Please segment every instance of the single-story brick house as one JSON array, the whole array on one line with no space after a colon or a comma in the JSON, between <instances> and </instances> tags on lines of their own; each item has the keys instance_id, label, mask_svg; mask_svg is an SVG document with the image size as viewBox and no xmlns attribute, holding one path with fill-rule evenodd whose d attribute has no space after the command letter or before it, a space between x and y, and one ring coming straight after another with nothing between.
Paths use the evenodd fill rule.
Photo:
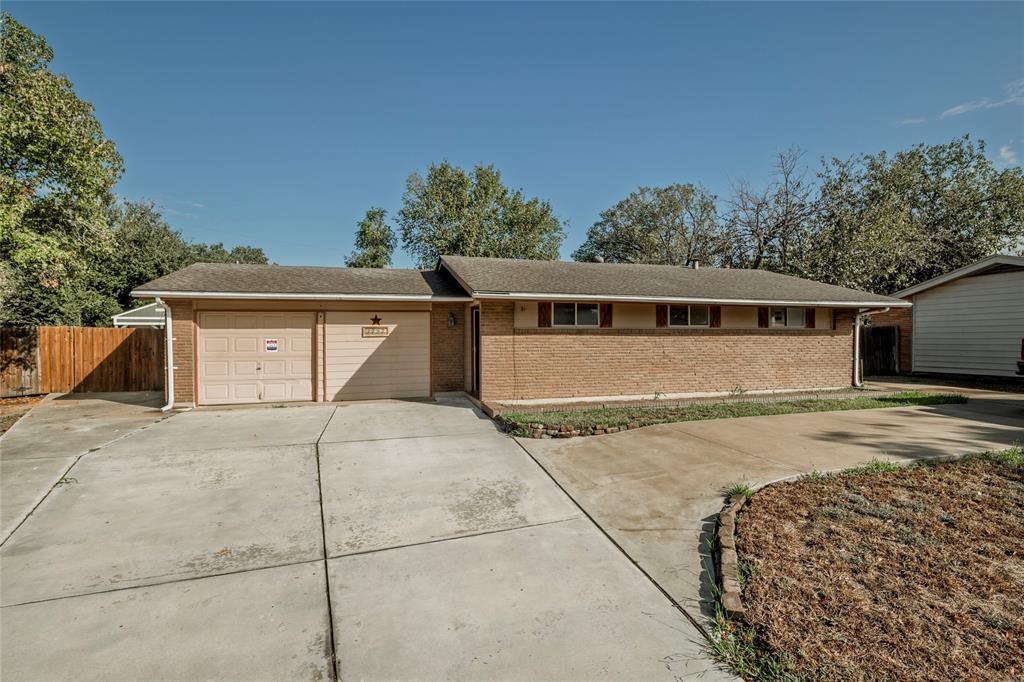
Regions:
<instances>
[{"instance_id":1,"label":"single-story brick house","mask_svg":"<svg viewBox=\"0 0 1024 682\"><path fill-rule=\"evenodd\" d=\"M893 297L912 303L913 307L895 308L872 317L872 325L898 327L899 373L998 376L1016 376L1018 362L1024 358L1024 256L994 255L895 293Z\"/></svg>"},{"instance_id":2,"label":"single-story brick house","mask_svg":"<svg viewBox=\"0 0 1024 682\"><path fill-rule=\"evenodd\" d=\"M857 331L861 315L912 304L896 299L759 270L596 263L558 262L443 256L434 270L329 268L262 265L196 264L138 287L133 296L157 299L169 309L168 354L174 365L167 382L176 405L428 397L438 392L466 391L488 403L660 397L846 387L855 381Z\"/></svg>"}]
</instances>

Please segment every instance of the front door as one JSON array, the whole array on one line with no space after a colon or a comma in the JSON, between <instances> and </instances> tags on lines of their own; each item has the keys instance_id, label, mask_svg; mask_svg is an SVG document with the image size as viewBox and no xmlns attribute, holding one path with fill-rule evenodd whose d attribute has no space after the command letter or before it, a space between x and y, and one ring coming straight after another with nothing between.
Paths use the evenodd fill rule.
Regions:
<instances>
[{"instance_id":1,"label":"front door","mask_svg":"<svg viewBox=\"0 0 1024 682\"><path fill-rule=\"evenodd\" d=\"M480 307L475 307L471 309L472 331L472 394L479 398L480 392L481 375L480 364Z\"/></svg>"}]
</instances>

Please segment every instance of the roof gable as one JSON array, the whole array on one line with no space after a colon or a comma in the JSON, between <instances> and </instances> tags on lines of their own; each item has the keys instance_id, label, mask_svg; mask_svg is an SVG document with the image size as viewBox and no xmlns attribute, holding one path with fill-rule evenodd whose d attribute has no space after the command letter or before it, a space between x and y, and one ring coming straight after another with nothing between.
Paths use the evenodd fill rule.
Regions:
<instances>
[{"instance_id":1,"label":"roof gable","mask_svg":"<svg viewBox=\"0 0 1024 682\"><path fill-rule=\"evenodd\" d=\"M1024 257L997 254L983 259L964 267L954 270L893 294L893 296L901 298L914 295L935 287L966 277L1024 269Z\"/></svg>"}]
</instances>

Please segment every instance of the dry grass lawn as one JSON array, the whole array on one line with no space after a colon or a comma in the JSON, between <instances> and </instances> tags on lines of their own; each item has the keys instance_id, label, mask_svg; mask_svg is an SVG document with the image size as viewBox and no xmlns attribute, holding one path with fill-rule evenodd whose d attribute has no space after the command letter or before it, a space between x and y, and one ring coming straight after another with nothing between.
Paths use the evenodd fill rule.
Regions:
<instances>
[{"instance_id":1,"label":"dry grass lawn","mask_svg":"<svg viewBox=\"0 0 1024 682\"><path fill-rule=\"evenodd\" d=\"M772 485L758 492L739 517L737 537L747 614L744 626L720 622L730 654L741 659L736 667L745 677L823 680L925 680L948 679L993 680L1024 679L1024 455L1019 447L1004 452L953 462L900 467L879 463L844 475L807 477L798 481Z\"/></svg>"}]
</instances>

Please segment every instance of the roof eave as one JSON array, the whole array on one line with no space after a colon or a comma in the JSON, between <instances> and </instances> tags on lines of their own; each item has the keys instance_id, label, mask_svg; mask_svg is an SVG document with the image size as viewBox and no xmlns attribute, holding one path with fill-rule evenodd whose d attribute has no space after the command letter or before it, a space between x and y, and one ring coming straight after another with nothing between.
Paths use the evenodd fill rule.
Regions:
<instances>
[{"instance_id":1,"label":"roof eave","mask_svg":"<svg viewBox=\"0 0 1024 682\"><path fill-rule=\"evenodd\" d=\"M761 305L850 308L911 307L912 303L896 299L886 299L870 301L836 301L824 299L741 299L665 296L640 296L589 294L577 294L526 292L473 291L473 297L477 299L495 298L525 300L559 300L607 302L658 303L692 303L726 305L744 305L748 306Z\"/></svg>"},{"instance_id":2,"label":"roof eave","mask_svg":"<svg viewBox=\"0 0 1024 682\"><path fill-rule=\"evenodd\" d=\"M892 296L900 298L914 295L935 287L973 274L995 265L1003 264L1024 266L1024 257L1019 257L1001 254L997 254L983 259L971 264L894 293Z\"/></svg>"},{"instance_id":3,"label":"roof eave","mask_svg":"<svg viewBox=\"0 0 1024 682\"><path fill-rule=\"evenodd\" d=\"M136 289L129 294L135 298L150 298L221 299L256 300L264 299L285 300L340 300L363 301L402 301L447 302L469 302L473 299L468 296L441 296L430 294L365 294L274 292L227 292L205 291L155 290Z\"/></svg>"}]
</instances>

